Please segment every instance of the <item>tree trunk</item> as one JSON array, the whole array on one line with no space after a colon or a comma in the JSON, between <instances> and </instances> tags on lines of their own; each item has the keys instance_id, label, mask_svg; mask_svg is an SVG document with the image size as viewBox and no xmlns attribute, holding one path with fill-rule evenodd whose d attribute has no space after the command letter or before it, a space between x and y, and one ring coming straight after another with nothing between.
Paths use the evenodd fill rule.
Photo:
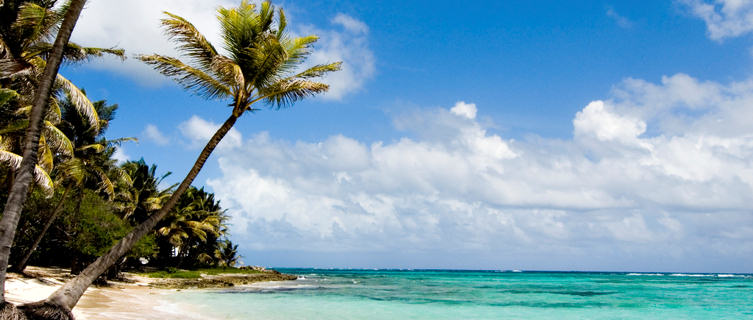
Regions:
<instances>
[{"instance_id":1,"label":"tree trunk","mask_svg":"<svg viewBox=\"0 0 753 320\"><path fill-rule=\"evenodd\" d=\"M71 310L76 304L85 291L97 277L115 263L133 247L140 239L154 228L158 222L167 215L177 202L180 197L189 187L214 149L235 123L239 115L232 114L217 131L212 137L202 151L190 171L173 194L161 209L135 228L115 245L105 254L92 263L75 278L67 282L44 301L45 303L58 306L66 310Z\"/></svg>"},{"instance_id":2,"label":"tree trunk","mask_svg":"<svg viewBox=\"0 0 753 320\"><path fill-rule=\"evenodd\" d=\"M54 209L52 214L37 237L27 253L19 262L16 266L13 266L13 270L20 273L23 273L29 259L40 243L46 233L62 211L63 204L71 188L70 184L65 190L58 203Z\"/></svg>"},{"instance_id":3,"label":"tree trunk","mask_svg":"<svg viewBox=\"0 0 753 320\"><path fill-rule=\"evenodd\" d=\"M51 52L46 62L46 66L35 95L30 116L29 127L26 132L24 143L23 158L7 200L0 223L0 303L4 303L4 287L11 247L13 242L22 207L27 197L27 193L34 176L33 172L37 161L37 154L43 116L46 112L50 95L63 55L63 50L67 44L74 27L86 0L72 0L59 30Z\"/></svg>"}]
</instances>

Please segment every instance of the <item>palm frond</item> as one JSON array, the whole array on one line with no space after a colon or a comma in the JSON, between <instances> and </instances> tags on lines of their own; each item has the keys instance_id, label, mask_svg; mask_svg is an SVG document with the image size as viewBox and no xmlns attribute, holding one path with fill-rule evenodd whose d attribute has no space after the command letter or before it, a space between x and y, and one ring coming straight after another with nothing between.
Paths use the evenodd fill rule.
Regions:
<instances>
[{"instance_id":1,"label":"palm frond","mask_svg":"<svg viewBox=\"0 0 753 320\"><path fill-rule=\"evenodd\" d=\"M49 146L46 141L44 135L41 135L39 141L39 147L40 153L38 157L38 165L43 168L47 172L51 172L53 168L54 164L54 157Z\"/></svg>"},{"instance_id":2,"label":"palm frond","mask_svg":"<svg viewBox=\"0 0 753 320\"><path fill-rule=\"evenodd\" d=\"M96 143L92 144L86 145L76 148L76 151L80 151L89 150L93 149L95 152L99 153L105 150L107 148L103 145L98 143Z\"/></svg>"},{"instance_id":3,"label":"palm frond","mask_svg":"<svg viewBox=\"0 0 753 320\"><path fill-rule=\"evenodd\" d=\"M59 181L63 180L73 182L76 186L82 183L86 174L86 170L84 162L76 158L72 158L68 160L61 163L55 168L55 172L57 176L60 176Z\"/></svg>"},{"instance_id":4,"label":"palm frond","mask_svg":"<svg viewBox=\"0 0 753 320\"><path fill-rule=\"evenodd\" d=\"M29 121L28 119L21 119L23 120L18 120L10 123L5 127L4 128L0 128L0 135L17 132L23 131L28 127Z\"/></svg>"},{"instance_id":5,"label":"palm frond","mask_svg":"<svg viewBox=\"0 0 753 320\"><path fill-rule=\"evenodd\" d=\"M6 58L2 58L0 61L0 79L8 78L17 76L27 74L31 71L30 68L31 66L27 63L20 59Z\"/></svg>"},{"instance_id":6,"label":"palm frond","mask_svg":"<svg viewBox=\"0 0 753 320\"><path fill-rule=\"evenodd\" d=\"M11 28L22 35L23 42L25 47L42 40L51 38L56 25L61 21L62 15L58 12L41 6L32 2L26 2L19 7L18 15Z\"/></svg>"},{"instance_id":7,"label":"palm frond","mask_svg":"<svg viewBox=\"0 0 753 320\"><path fill-rule=\"evenodd\" d=\"M69 157L73 157L73 144L65 134L59 129L49 121L44 121L43 134L46 138L46 142L48 146L56 151L56 152Z\"/></svg>"},{"instance_id":8,"label":"palm frond","mask_svg":"<svg viewBox=\"0 0 753 320\"><path fill-rule=\"evenodd\" d=\"M294 78L298 78L305 79L315 78L323 76L328 73L341 70L342 62L336 62L334 63L317 65L295 75Z\"/></svg>"},{"instance_id":9,"label":"palm frond","mask_svg":"<svg viewBox=\"0 0 753 320\"><path fill-rule=\"evenodd\" d=\"M76 86L62 75L58 74L56 80L56 85L60 87L68 96L70 101L77 111L85 118L86 118L90 126L95 132L99 132L99 120L96 109L92 103L84 93Z\"/></svg>"},{"instance_id":10,"label":"palm frond","mask_svg":"<svg viewBox=\"0 0 753 320\"><path fill-rule=\"evenodd\" d=\"M41 166L36 165L34 171L34 178L36 183L45 193L49 197L53 195L54 187L52 180L45 170L40 167ZM11 152L4 150L0 150L0 163L3 163L14 170L19 170L22 160L21 156Z\"/></svg>"},{"instance_id":11,"label":"palm frond","mask_svg":"<svg viewBox=\"0 0 753 320\"><path fill-rule=\"evenodd\" d=\"M237 87L243 86L245 82L245 78L241 69L239 65L234 62L233 60L222 55L216 55L211 63L210 67L215 75L224 83Z\"/></svg>"},{"instance_id":12,"label":"palm frond","mask_svg":"<svg viewBox=\"0 0 753 320\"><path fill-rule=\"evenodd\" d=\"M62 112L59 104L57 98L50 97L48 105L47 115L45 118L53 123L57 123L61 120L62 116ZM29 105L29 109L30 111L30 107Z\"/></svg>"},{"instance_id":13,"label":"palm frond","mask_svg":"<svg viewBox=\"0 0 753 320\"><path fill-rule=\"evenodd\" d=\"M269 104L277 107L278 108L289 106L295 102L314 95L325 92L329 89L329 85L322 83L308 80L293 78L287 78L279 81L263 89L261 97L256 100L264 99Z\"/></svg>"},{"instance_id":14,"label":"palm frond","mask_svg":"<svg viewBox=\"0 0 753 320\"><path fill-rule=\"evenodd\" d=\"M282 40L284 38L285 30L287 26L287 21L286 17L282 8L278 8L278 15L277 32L276 36L278 40Z\"/></svg>"},{"instance_id":15,"label":"palm frond","mask_svg":"<svg viewBox=\"0 0 753 320\"><path fill-rule=\"evenodd\" d=\"M84 62L97 57L102 57L105 53L119 58L123 60L126 58L124 49L111 48L83 47L75 43L69 42L64 49L63 54L63 61L69 63ZM53 44L46 42L40 42L31 46L26 50L25 55L30 56L40 56L46 59L53 48Z\"/></svg>"},{"instance_id":16,"label":"palm frond","mask_svg":"<svg viewBox=\"0 0 753 320\"><path fill-rule=\"evenodd\" d=\"M94 172L95 172L99 179L99 186L102 191L104 191L111 199L114 195L114 185L110 179L104 171L100 168L94 168Z\"/></svg>"},{"instance_id":17,"label":"palm frond","mask_svg":"<svg viewBox=\"0 0 753 320\"><path fill-rule=\"evenodd\" d=\"M291 39L279 39L280 43L285 49L287 56L283 64L278 68L281 73L291 72L297 68L300 64L304 62L311 52L313 45L319 38L314 35L308 35L310 36L298 37Z\"/></svg>"},{"instance_id":18,"label":"palm frond","mask_svg":"<svg viewBox=\"0 0 753 320\"><path fill-rule=\"evenodd\" d=\"M10 89L4 88L0 88L0 107L4 106L7 103L17 98L19 94L15 91Z\"/></svg>"},{"instance_id":19,"label":"palm frond","mask_svg":"<svg viewBox=\"0 0 753 320\"><path fill-rule=\"evenodd\" d=\"M193 24L181 17L168 12L163 13L170 17L161 20L162 24L165 28L170 39L178 43L177 49L195 60L207 70L212 63L214 58L218 53L213 45L198 31Z\"/></svg>"},{"instance_id":20,"label":"palm frond","mask_svg":"<svg viewBox=\"0 0 753 320\"><path fill-rule=\"evenodd\" d=\"M111 146L116 145L114 146L119 146L124 142L138 142L138 139L134 137L126 137L122 138L118 138L109 140L107 140L105 142L107 146Z\"/></svg>"},{"instance_id":21,"label":"palm frond","mask_svg":"<svg viewBox=\"0 0 753 320\"><path fill-rule=\"evenodd\" d=\"M164 75L172 78L186 89L193 91L200 95L205 96L210 99L227 97L232 95L231 90L222 83L200 70L187 65L178 59L174 58L154 54L156 55L139 56L139 59L153 66L158 71Z\"/></svg>"}]
</instances>

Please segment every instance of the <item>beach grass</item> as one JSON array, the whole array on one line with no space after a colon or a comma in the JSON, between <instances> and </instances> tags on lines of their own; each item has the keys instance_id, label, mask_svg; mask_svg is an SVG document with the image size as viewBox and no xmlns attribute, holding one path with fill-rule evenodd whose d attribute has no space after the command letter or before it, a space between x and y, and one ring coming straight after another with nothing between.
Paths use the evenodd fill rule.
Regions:
<instances>
[{"instance_id":1,"label":"beach grass","mask_svg":"<svg viewBox=\"0 0 753 320\"><path fill-rule=\"evenodd\" d=\"M168 278L191 279L197 279L204 275L234 274L253 274L264 273L264 271L258 270L235 268L223 268L220 267L216 268L204 268L193 270L188 270L172 268L152 272L142 273L141 275L153 278Z\"/></svg>"}]
</instances>

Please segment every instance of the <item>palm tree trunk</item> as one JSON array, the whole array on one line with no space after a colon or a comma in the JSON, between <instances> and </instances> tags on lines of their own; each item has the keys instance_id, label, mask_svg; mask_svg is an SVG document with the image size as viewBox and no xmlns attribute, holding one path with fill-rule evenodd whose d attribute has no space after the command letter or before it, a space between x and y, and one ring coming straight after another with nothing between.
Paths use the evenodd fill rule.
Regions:
<instances>
[{"instance_id":1,"label":"palm tree trunk","mask_svg":"<svg viewBox=\"0 0 753 320\"><path fill-rule=\"evenodd\" d=\"M61 198L58 203L54 209L52 214L37 237L27 253L19 262L16 266L13 266L13 268L16 272L23 273L29 259L38 246L41 241L48 230L57 218L62 211L63 205L68 194L71 189L70 185L66 187L66 188Z\"/></svg>"},{"instance_id":2,"label":"palm tree trunk","mask_svg":"<svg viewBox=\"0 0 753 320\"><path fill-rule=\"evenodd\" d=\"M44 301L39 303L57 306L69 311L73 308L85 291L93 282L98 277L131 249L140 239L154 228L158 222L167 215L177 202L180 197L189 187L212 152L238 119L239 115L232 114L223 124L212 137L202 151L190 171L173 194L161 209L135 228L115 245L105 254L92 263L75 278L67 282Z\"/></svg>"},{"instance_id":3,"label":"palm tree trunk","mask_svg":"<svg viewBox=\"0 0 753 320\"><path fill-rule=\"evenodd\" d=\"M86 0L72 0L59 30L51 52L46 62L46 66L35 95L31 111L29 127L26 133L23 158L14 183L10 191L0 222L0 303L4 303L4 287L9 258L12 244L20 217L20 213L27 196L30 185L34 177L33 173L37 159L37 154L42 120L48 105L49 96L63 56L63 50L67 44L74 27Z\"/></svg>"}]
</instances>

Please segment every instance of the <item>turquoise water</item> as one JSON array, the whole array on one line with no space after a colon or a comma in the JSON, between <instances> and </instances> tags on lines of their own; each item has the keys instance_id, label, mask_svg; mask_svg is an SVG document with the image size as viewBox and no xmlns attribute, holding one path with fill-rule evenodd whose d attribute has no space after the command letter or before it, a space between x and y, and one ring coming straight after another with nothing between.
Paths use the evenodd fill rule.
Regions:
<instances>
[{"instance_id":1,"label":"turquoise water","mask_svg":"<svg viewBox=\"0 0 753 320\"><path fill-rule=\"evenodd\" d=\"M753 276L734 274L674 274L525 272L353 270L281 269L282 272L299 275L299 280L286 282L264 283L246 287L237 287L230 290L180 292L172 297L177 300L193 305L220 319L506 319L753 319Z\"/></svg>"}]
</instances>

